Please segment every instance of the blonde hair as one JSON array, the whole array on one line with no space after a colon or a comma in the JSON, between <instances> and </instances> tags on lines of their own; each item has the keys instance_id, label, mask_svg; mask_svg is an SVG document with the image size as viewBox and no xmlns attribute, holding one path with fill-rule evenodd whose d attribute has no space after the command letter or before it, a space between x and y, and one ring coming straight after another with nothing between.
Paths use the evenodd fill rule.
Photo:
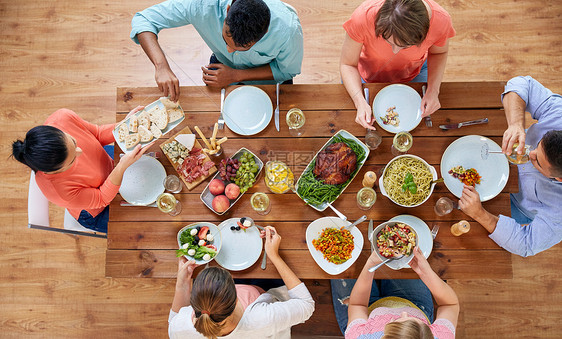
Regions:
<instances>
[{"instance_id":1,"label":"blonde hair","mask_svg":"<svg viewBox=\"0 0 562 339\"><path fill-rule=\"evenodd\" d=\"M428 325L420 323L414 320L407 320L400 322L391 322L386 324L384 331L383 339L433 339L434 337Z\"/></svg>"},{"instance_id":2,"label":"blonde hair","mask_svg":"<svg viewBox=\"0 0 562 339\"><path fill-rule=\"evenodd\" d=\"M224 321L234 312L237 302L237 296L234 282L229 272L223 268L217 267L209 267L201 272L196 278L193 283L190 301L194 311L196 319L194 326L197 331L206 337L215 339L220 333L224 326Z\"/></svg>"}]
</instances>

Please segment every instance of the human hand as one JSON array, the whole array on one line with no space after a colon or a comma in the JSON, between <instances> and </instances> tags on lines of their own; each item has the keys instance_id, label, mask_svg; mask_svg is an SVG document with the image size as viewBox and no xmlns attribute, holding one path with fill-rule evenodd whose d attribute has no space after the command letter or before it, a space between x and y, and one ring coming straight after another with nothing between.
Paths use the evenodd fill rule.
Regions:
<instances>
[{"instance_id":1,"label":"human hand","mask_svg":"<svg viewBox=\"0 0 562 339\"><path fill-rule=\"evenodd\" d=\"M180 92L179 81L175 75L169 67L170 66L166 66L161 68L157 68L155 74L155 79L158 85L158 87L163 93L164 97L170 96L170 100L174 102L178 102Z\"/></svg>"},{"instance_id":2,"label":"human hand","mask_svg":"<svg viewBox=\"0 0 562 339\"><path fill-rule=\"evenodd\" d=\"M199 266L194 260L188 260L185 256L179 257L178 266L178 272L177 277L176 288L183 289L188 288L195 268Z\"/></svg>"},{"instance_id":3,"label":"human hand","mask_svg":"<svg viewBox=\"0 0 562 339\"><path fill-rule=\"evenodd\" d=\"M418 246L417 245L414 249L414 256L410 262L409 264L412 269L420 276L429 272L433 270L432 269L427 260L423 254Z\"/></svg>"},{"instance_id":4,"label":"human hand","mask_svg":"<svg viewBox=\"0 0 562 339\"><path fill-rule=\"evenodd\" d=\"M201 66L203 74L203 80L205 84L213 87L217 87L221 88L225 87L230 84L238 81L236 76L237 70L229 67L223 64L218 63L214 63L207 66ZM215 68L217 69L210 69Z\"/></svg>"},{"instance_id":5,"label":"human hand","mask_svg":"<svg viewBox=\"0 0 562 339\"><path fill-rule=\"evenodd\" d=\"M526 135L523 126L509 126L506 130L503 135L502 144L502 152L507 155L511 155L514 144L518 142L519 144L517 148L517 154L523 154L525 143L525 139Z\"/></svg>"},{"instance_id":6,"label":"human hand","mask_svg":"<svg viewBox=\"0 0 562 339\"><path fill-rule=\"evenodd\" d=\"M382 261L376 252L377 250L376 248L374 252L373 250L367 261L365 265L367 267L371 267L376 265L382 262Z\"/></svg>"},{"instance_id":7,"label":"human hand","mask_svg":"<svg viewBox=\"0 0 562 339\"><path fill-rule=\"evenodd\" d=\"M142 157L142 156L154 143L154 141L144 146L138 145L130 152L125 154L119 161L119 165L124 166L124 169L128 168L131 165L135 162Z\"/></svg>"},{"instance_id":8,"label":"human hand","mask_svg":"<svg viewBox=\"0 0 562 339\"><path fill-rule=\"evenodd\" d=\"M483 214L483 209L478 192L477 192L473 186L463 185L464 186L461 197L459 201L459 206L462 211L469 216L474 219Z\"/></svg>"},{"instance_id":9,"label":"human hand","mask_svg":"<svg viewBox=\"0 0 562 339\"><path fill-rule=\"evenodd\" d=\"M439 93L428 89L428 90L422 99L421 104L422 117L425 117L430 115L437 111L437 110L441 108L441 105L438 96Z\"/></svg>"},{"instance_id":10,"label":"human hand","mask_svg":"<svg viewBox=\"0 0 562 339\"><path fill-rule=\"evenodd\" d=\"M278 252L281 240L281 237L273 226L266 226L264 232L263 229L260 233L260 237L265 239L265 249L266 253L270 258L274 258L279 256Z\"/></svg>"},{"instance_id":11,"label":"human hand","mask_svg":"<svg viewBox=\"0 0 562 339\"><path fill-rule=\"evenodd\" d=\"M372 118L372 113L370 105L364 100L360 100L358 104L355 122L368 129L372 130L376 130L376 128L372 125L374 121L374 120L370 119Z\"/></svg>"},{"instance_id":12,"label":"human hand","mask_svg":"<svg viewBox=\"0 0 562 339\"><path fill-rule=\"evenodd\" d=\"M143 109L144 109L145 106L137 106L137 107L130 111L125 118L126 119L127 119L131 116L140 111Z\"/></svg>"}]
</instances>

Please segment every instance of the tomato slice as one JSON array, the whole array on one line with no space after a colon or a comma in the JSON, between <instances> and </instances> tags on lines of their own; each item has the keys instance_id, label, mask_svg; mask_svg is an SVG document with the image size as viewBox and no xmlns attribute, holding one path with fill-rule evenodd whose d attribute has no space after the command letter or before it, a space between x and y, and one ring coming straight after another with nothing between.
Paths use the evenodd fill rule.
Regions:
<instances>
[{"instance_id":1,"label":"tomato slice","mask_svg":"<svg viewBox=\"0 0 562 339\"><path fill-rule=\"evenodd\" d=\"M204 246L208 247L206 248L210 248L215 250L216 252L217 248L217 247L211 244L208 244Z\"/></svg>"},{"instance_id":2,"label":"tomato slice","mask_svg":"<svg viewBox=\"0 0 562 339\"><path fill-rule=\"evenodd\" d=\"M209 231L209 227L205 226L202 226L198 234L199 239L206 239L207 234Z\"/></svg>"}]
</instances>

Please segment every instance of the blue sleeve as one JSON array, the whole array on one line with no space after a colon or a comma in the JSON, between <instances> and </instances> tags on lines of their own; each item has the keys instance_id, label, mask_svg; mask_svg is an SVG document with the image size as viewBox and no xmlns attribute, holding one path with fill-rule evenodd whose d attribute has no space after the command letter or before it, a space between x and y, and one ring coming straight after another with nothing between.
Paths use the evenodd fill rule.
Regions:
<instances>
[{"instance_id":1,"label":"blue sleeve","mask_svg":"<svg viewBox=\"0 0 562 339\"><path fill-rule=\"evenodd\" d=\"M281 82L292 79L292 78L301 73L301 68L303 57L303 35L301 26L299 24L298 28L293 31L293 35L287 40L285 42L280 52L270 63L273 76L276 82Z\"/></svg>"},{"instance_id":2,"label":"blue sleeve","mask_svg":"<svg viewBox=\"0 0 562 339\"><path fill-rule=\"evenodd\" d=\"M129 37L136 43L138 44L137 34L144 32L151 32L157 35L163 29L183 26L191 24L191 18L196 15L195 11L197 7L196 1L188 0L169 0L150 7L140 12L136 13L132 20L132 29Z\"/></svg>"},{"instance_id":3,"label":"blue sleeve","mask_svg":"<svg viewBox=\"0 0 562 339\"><path fill-rule=\"evenodd\" d=\"M545 104L553 94L552 92L530 76L519 76L509 80L502 95L502 101L504 95L510 92L514 92L519 95L520 98L526 102L526 111L530 112L531 116L536 120L540 119L544 113L548 113L550 106Z\"/></svg>"},{"instance_id":4,"label":"blue sleeve","mask_svg":"<svg viewBox=\"0 0 562 339\"><path fill-rule=\"evenodd\" d=\"M499 217L496 228L490 236L497 244L512 253L525 257L534 255L551 247L558 243L562 240L562 229L555 224L560 225L561 221L556 219L547 220L541 214L537 214L532 222L526 226L521 225L511 218L501 215Z\"/></svg>"}]
</instances>

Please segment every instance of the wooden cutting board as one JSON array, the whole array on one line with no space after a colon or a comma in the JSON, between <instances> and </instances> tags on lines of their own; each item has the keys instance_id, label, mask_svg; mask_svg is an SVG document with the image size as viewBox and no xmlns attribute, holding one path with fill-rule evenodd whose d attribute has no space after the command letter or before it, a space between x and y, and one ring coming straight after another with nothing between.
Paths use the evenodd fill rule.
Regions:
<instances>
[{"instance_id":1,"label":"wooden cutting board","mask_svg":"<svg viewBox=\"0 0 562 339\"><path fill-rule=\"evenodd\" d=\"M175 140L175 137L181 134L193 134L189 127L187 125L186 127L171 137L160 145L160 147L178 174L178 176L183 180L184 184L188 190L192 190L194 188L202 182L213 175L217 170L216 166L211 167L208 172L208 175L203 175L198 178L191 183L187 182L185 178L178 172L178 164L173 162L170 158L164 151L163 146ZM201 149L203 148L196 137L194 147ZM211 161L207 154L203 153L205 156L205 160L202 162L205 163Z\"/></svg>"}]
</instances>

